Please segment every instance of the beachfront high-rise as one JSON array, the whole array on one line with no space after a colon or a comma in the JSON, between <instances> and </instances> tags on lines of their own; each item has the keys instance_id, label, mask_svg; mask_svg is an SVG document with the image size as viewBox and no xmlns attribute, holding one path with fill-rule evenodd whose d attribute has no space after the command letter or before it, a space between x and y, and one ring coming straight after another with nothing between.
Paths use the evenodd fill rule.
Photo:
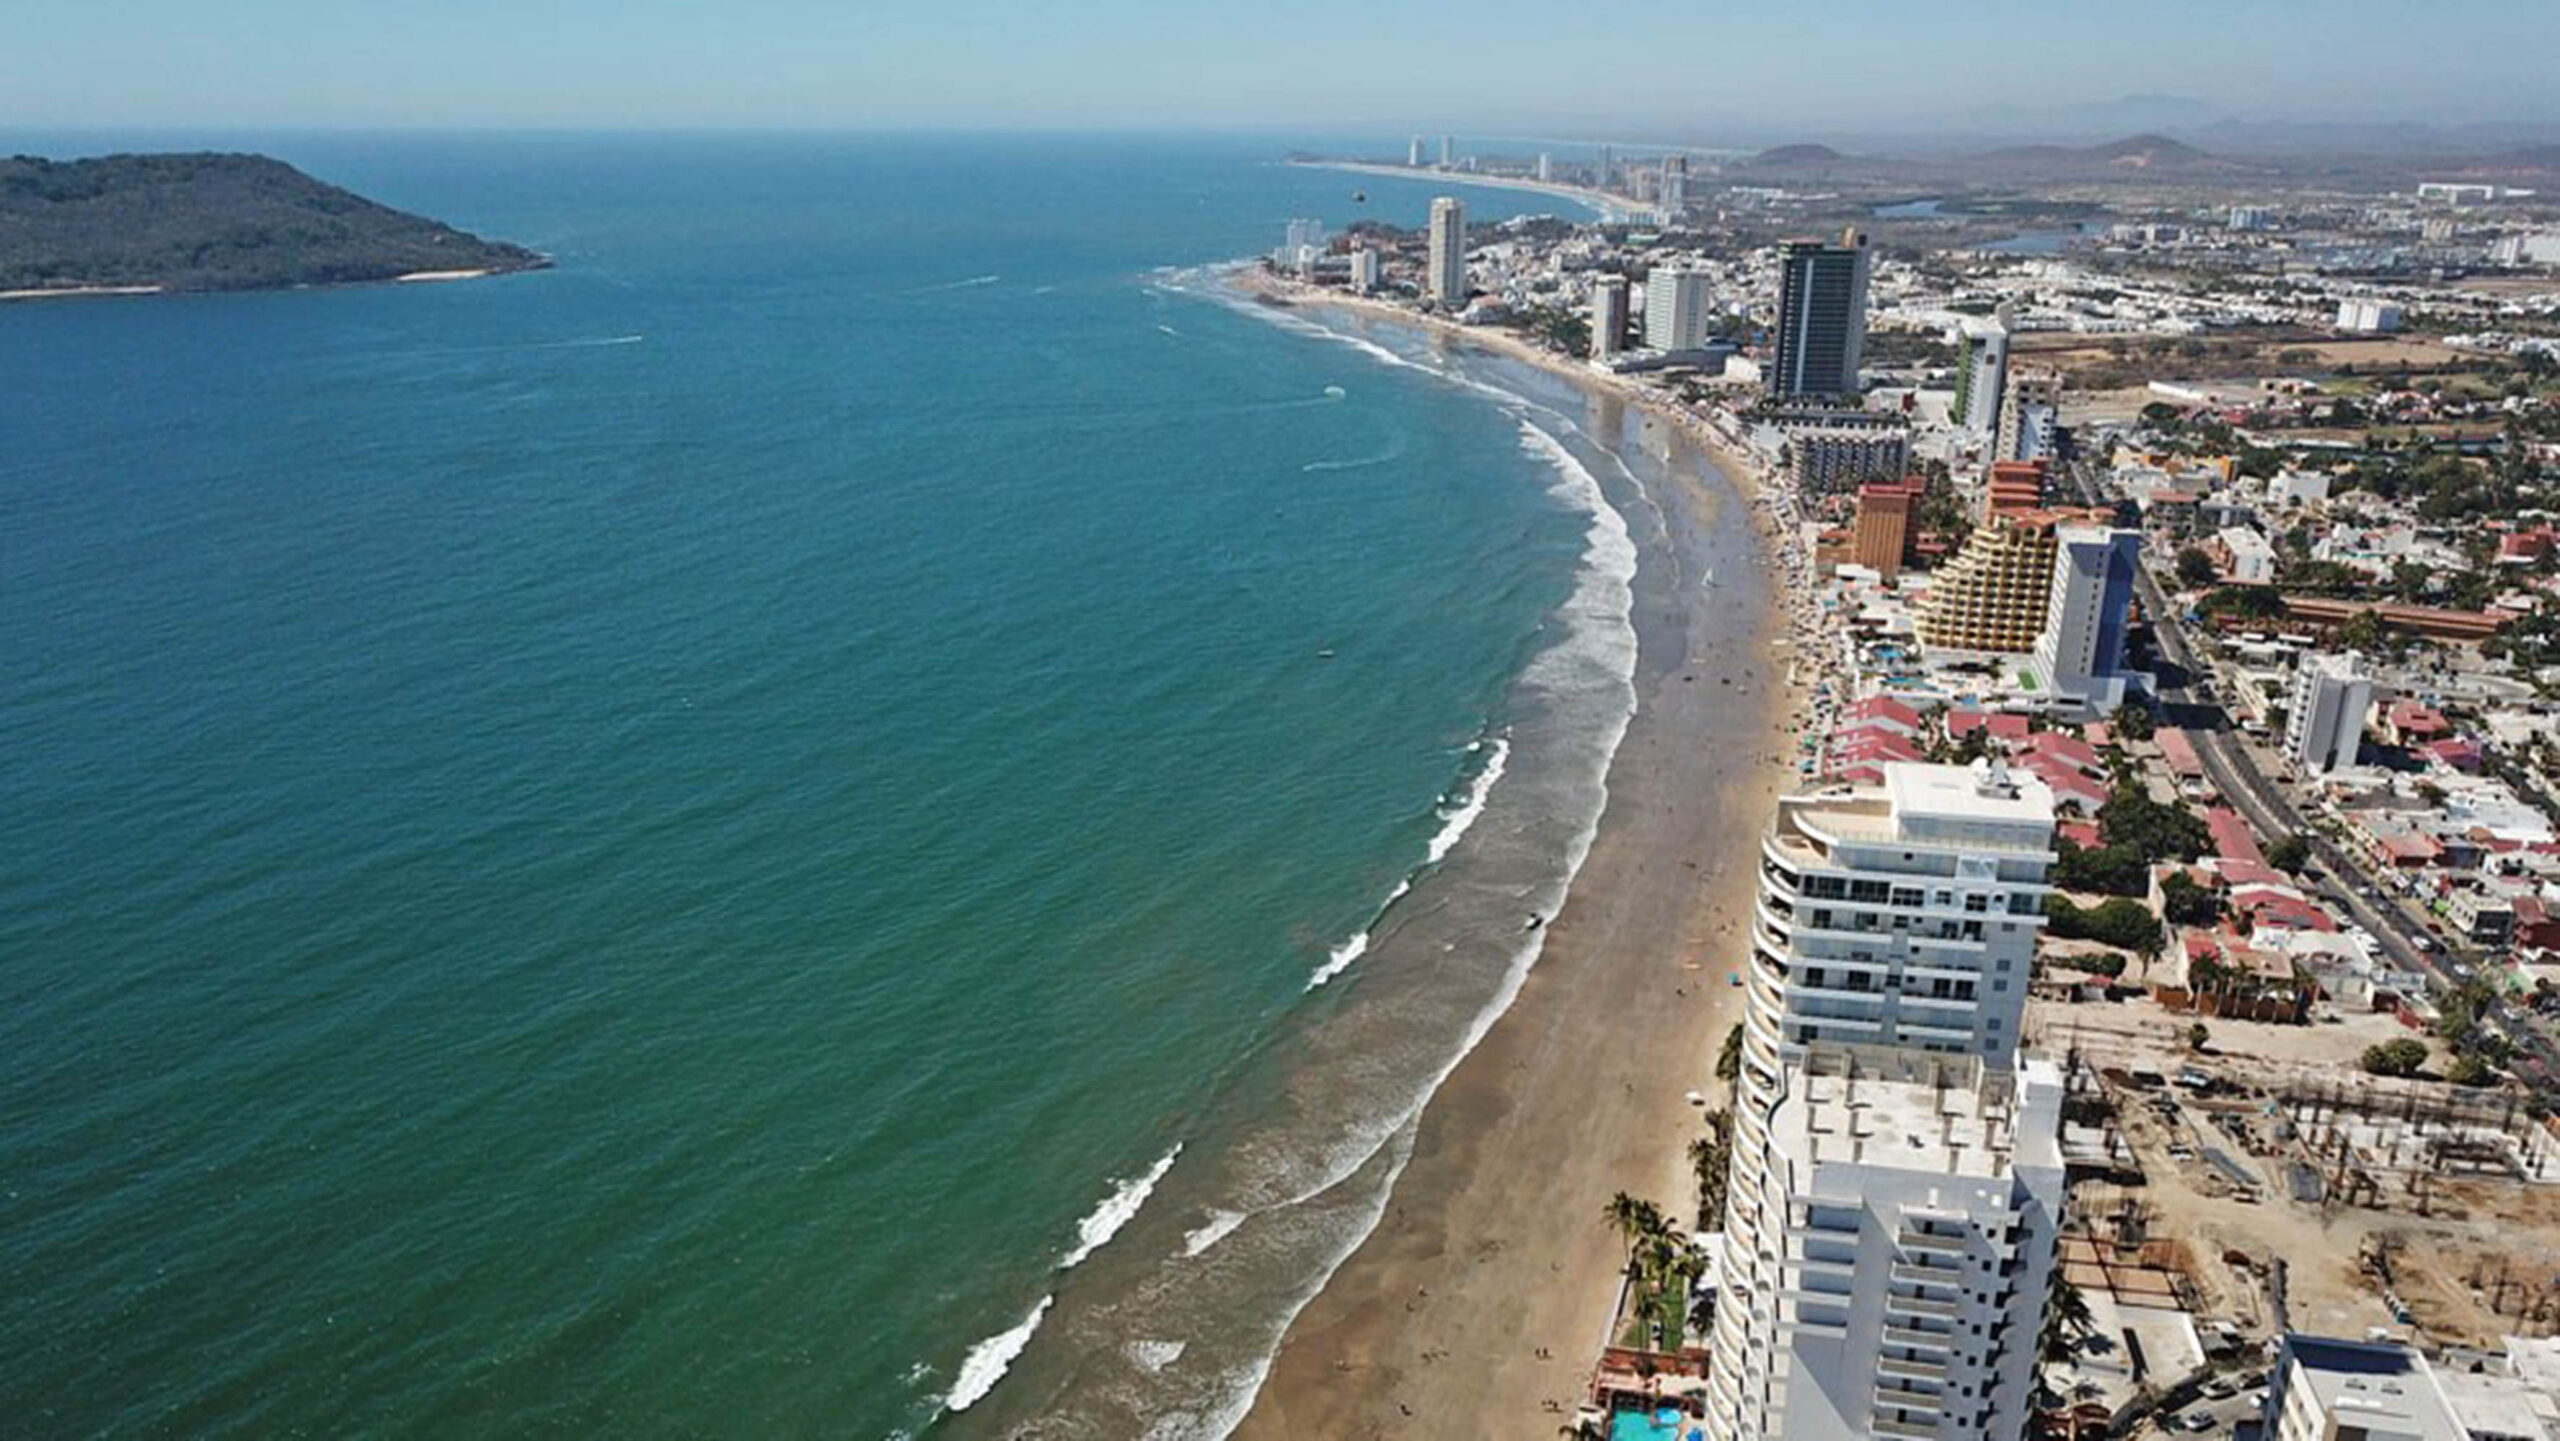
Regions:
<instances>
[{"instance_id":1,"label":"beachfront high-rise","mask_svg":"<svg viewBox=\"0 0 2560 1441\"><path fill-rule=\"evenodd\" d=\"M1961 334L1951 418L1962 427L1986 438L1996 434L2005 384L2011 336L2010 311L2004 302L1988 325L1966 325Z\"/></svg>"},{"instance_id":2,"label":"beachfront high-rise","mask_svg":"<svg viewBox=\"0 0 2560 1441\"><path fill-rule=\"evenodd\" d=\"M1785 244L1780 255L1780 287L1775 352L1767 373L1769 390L1778 397L1842 397L1858 395L1871 258L1865 235L1850 229L1838 245L1807 241Z\"/></svg>"},{"instance_id":3,"label":"beachfront high-rise","mask_svg":"<svg viewBox=\"0 0 2560 1441\"><path fill-rule=\"evenodd\" d=\"M1454 197L1434 198L1430 208L1426 286L1427 296L1446 310L1463 309L1469 292L1465 262L1465 227L1463 203Z\"/></svg>"},{"instance_id":4,"label":"beachfront high-rise","mask_svg":"<svg viewBox=\"0 0 2560 1441\"><path fill-rule=\"evenodd\" d=\"M1426 139L1420 135L1413 135L1409 143L1407 162L1408 167L1419 169L1426 164Z\"/></svg>"},{"instance_id":5,"label":"beachfront high-rise","mask_svg":"<svg viewBox=\"0 0 2560 1441\"><path fill-rule=\"evenodd\" d=\"M1650 349L1677 352L1698 350L1706 343L1710 321L1708 276L1703 272L1679 266L1657 266L1647 275L1645 292L1645 342Z\"/></svg>"},{"instance_id":6,"label":"beachfront high-rise","mask_svg":"<svg viewBox=\"0 0 2560 1441\"><path fill-rule=\"evenodd\" d=\"M1454 162L1454 138L1444 134L1439 140L1439 165L1443 168L1449 168Z\"/></svg>"},{"instance_id":7,"label":"beachfront high-rise","mask_svg":"<svg viewBox=\"0 0 2560 1441\"><path fill-rule=\"evenodd\" d=\"M1629 317L1629 287L1625 276L1604 274L1594 281L1589 320L1590 334L1590 358L1597 362L1609 362L1624 350Z\"/></svg>"},{"instance_id":8,"label":"beachfront high-rise","mask_svg":"<svg viewBox=\"0 0 2560 1441\"><path fill-rule=\"evenodd\" d=\"M1916 638L1929 650L1967 655L2023 655L2033 650L2051 609L2056 526L2062 518L2052 511L2031 510L1995 512L1971 533L1957 555L1931 575L1928 589L1915 608Z\"/></svg>"},{"instance_id":9,"label":"beachfront high-rise","mask_svg":"<svg viewBox=\"0 0 2560 1441\"><path fill-rule=\"evenodd\" d=\"M1350 269L1348 285L1352 293L1359 295L1372 295L1381 287L1383 270L1380 251L1363 246L1349 251Z\"/></svg>"},{"instance_id":10,"label":"beachfront high-rise","mask_svg":"<svg viewBox=\"0 0 2560 1441\"><path fill-rule=\"evenodd\" d=\"M2043 782L1985 762L1972 767L1888 763L1880 786L1836 787L1784 800L1761 848L1708 1395L1711 1433L1721 1438L1964 1438L2023 1436L2031 1403L2036 1338L2061 1216L2060 1081L2053 1065L2015 1052L2052 856L2053 797Z\"/></svg>"}]
</instances>

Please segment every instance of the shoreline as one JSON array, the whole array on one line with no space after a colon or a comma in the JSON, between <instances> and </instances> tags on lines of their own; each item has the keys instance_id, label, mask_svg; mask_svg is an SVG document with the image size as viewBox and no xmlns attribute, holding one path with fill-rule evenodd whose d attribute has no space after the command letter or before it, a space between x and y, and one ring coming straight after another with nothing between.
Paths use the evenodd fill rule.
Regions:
<instances>
[{"instance_id":1,"label":"shoreline","mask_svg":"<svg viewBox=\"0 0 2560 1441\"><path fill-rule=\"evenodd\" d=\"M1630 222L1639 218L1644 212L1628 199L1597 189L1517 177L1480 175L1427 167L1419 169L1364 161L1295 159L1284 162L1292 166L1406 180L1433 178L1452 185L1521 191L1572 200L1600 212L1602 223Z\"/></svg>"},{"instance_id":2,"label":"shoreline","mask_svg":"<svg viewBox=\"0 0 2560 1441\"><path fill-rule=\"evenodd\" d=\"M467 270L417 271L369 279L201 289L173 288L163 285L103 286L96 285L0 290L0 303L37 300L190 295L194 296L261 294L423 284L440 284L538 272L556 268L553 261L545 256L539 263L516 266L496 266Z\"/></svg>"},{"instance_id":3,"label":"shoreline","mask_svg":"<svg viewBox=\"0 0 2560 1441\"><path fill-rule=\"evenodd\" d=\"M1599 1217L1610 1194L1627 1190L1691 1220L1697 1200L1684 1142L1702 1130L1688 1091L1718 1092L1713 1056L1742 1007L1721 973L1736 969L1757 880L1752 848L1779 794L1795 783L1789 732L1803 723L1804 695L1789 679L1809 614L1787 515L1765 498L1760 467L1710 425L1642 384L1594 370L1517 338L1249 271L1232 278L1251 294L1373 317L1540 368L1647 432L1659 426L1672 445L1668 482L1647 490L1658 520L1639 547L1637 712L1608 772L1608 801L1591 849L1518 996L1425 1104L1412 1153L1376 1226L1289 1325L1236 1438L1549 1433L1576 1410L1616 1305L1624 1254ZM1763 606L1738 615L1694 569L1698 555L1722 539L1742 541L1763 579Z\"/></svg>"}]
</instances>

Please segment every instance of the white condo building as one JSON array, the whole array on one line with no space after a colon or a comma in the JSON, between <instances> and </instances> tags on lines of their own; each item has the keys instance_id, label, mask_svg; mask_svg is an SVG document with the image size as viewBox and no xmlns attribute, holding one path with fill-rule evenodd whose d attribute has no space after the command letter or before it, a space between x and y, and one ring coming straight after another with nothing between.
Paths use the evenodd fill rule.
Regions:
<instances>
[{"instance_id":1,"label":"white condo building","mask_svg":"<svg viewBox=\"0 0 2560 1441\"><path fill-rule=\"evenodd\" d=\"M1672 265L1654 268L1645 279L1645 343L1651 349L1676 352L1697 350L1707 342L1710 319L1707 274Z\"/></svg>"},{"instance_id":2,"label":"white condo building","mask_svg":"<svg viewBox=\"0 0 2560 1441\"><path fill-rule=\"evenodd\" d=\"M2011 310L2003 301L1990 323L1969 324L1960 331L1955 394L1951 412L1953 422L1985 438L1996 435L2005 388L2011 340Z\"/></svg>"},{"instance_id":3,"label":"white condo building","mask_svg":"<svg viewBox=\"0 0 2560 1441\"><path fill-rule=\"evenodd\" d=\"M2016 1048L2052 859L2053 795L2041 781L1986 763L1969 767L1891 763L1880 786L1836 787L1783 800L1762 848L1709 1388L1710 1433L1723 1438L1977 1437L2024 1434L2035 1346L2060 1216L2059 1083L2049 1062L2017 1063Z\"/></svg>"},{"instance_id":4,"label":"white condo building","mask_svg":"<svg viewBox=\"0 0 2560 1441\"><path fill-rule=\"evenodd\" d=\"M1427 296L1449 310L1463 309L1469 292L1465 261L1465 226L1463 203L1454 197L1438 197L1431 202L1428 235Z\"/></svg>"},{"instance_id":5,"label":"white condo building","mask_svg":"<svg viewBox=\"0 0 2560 1441\"><path fill-rule=\"evenodd\" d=\"M2361 658L2353 653L2306 655L2297 672L2286 712L2286 753L2303 769L2323 773L2355 766L2365 722L2371 703L2371 681L2363 672Z\"/></svg>"},{"instance_id":6,"label":"white condo building","mask_svg":"<svg viewBox=\"0 0 2560 1441\"><path fill-rule=\"evenodd\" d=\"M1410 138L1407 163L1410 168L1423 168L1426 162L1426 142L1422 135L1415 135Z\"/></svg>"},{"instance_id":7,"label":"white condo building","mask_svg":"<svg viewBox=\"0 0 2560 1441\"><path fill-rule=\"evenodd\" d=\"M2047 695L2085 712L2110 713L2123 703L2130 678L2126 666L2128 631L2142 532L2097 525L2066 524L2055 527L2055 549L2046 623L2033 652L2033 673Z\"/></svg>"},{"instance_id":8,"label":"white condo building","mask_svg":"<svg viewBox=\"0 0 2560 1441\"><path fill-rule=\"evenodd\" d=\"M1603 274L1594 281L1589 319L1590 335L1590 357L1592 361L1606 363L1624 351L1629 317L1629 286L1624 276Z\"/></svg>"},{"instance_id":9,"label":"white condo building","mask_svg":"<svg viewBox=\"0 0 2560 1441\"><path fill-rule=\"evenodd\" d=\"M1380 254L1377 250L1363 246L1349 253L1350 267L1349 287L1353 293L1361 295L1375 294L1382 282L1382 263Z\"/></svg>"}]
</instances>

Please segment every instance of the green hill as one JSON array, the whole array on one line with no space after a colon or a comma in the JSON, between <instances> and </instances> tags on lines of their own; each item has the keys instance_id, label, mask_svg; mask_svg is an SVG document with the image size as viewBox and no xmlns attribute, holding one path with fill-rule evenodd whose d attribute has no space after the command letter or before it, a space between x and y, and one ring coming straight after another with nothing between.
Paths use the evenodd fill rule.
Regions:
<instances>
[{"instance_id":1,"label":"green hill","mask_svg":"<svg viewBox=\"0 0 2560 1441\"><path fill-rule=\"evenodd\" d=\"M519 246L487 241L429 219L384 207L265 156L193 153L112 156L64 162L24 156L0 160L0 291L111 286L203 291L252 289L376 281L430 271L518 271L548 266L547 258Z\"/></svg>"}]
</instances>

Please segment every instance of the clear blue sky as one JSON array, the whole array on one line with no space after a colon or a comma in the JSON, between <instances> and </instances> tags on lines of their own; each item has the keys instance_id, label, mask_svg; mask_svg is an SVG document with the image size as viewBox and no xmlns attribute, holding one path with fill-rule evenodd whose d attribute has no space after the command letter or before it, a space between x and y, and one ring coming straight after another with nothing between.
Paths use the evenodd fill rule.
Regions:
<instances>
[{"instance_id":1,"label":"clear blue sky","mask_svg":"<svg viewBox=\"0 0 2560 1441\"><path fill-rule=\"evenodd\" d=\"M2030 108L2145 94L2192 97L2216 113L2295 118L2548 119L2560 110L2549 83L2560 54L2560 0L1993 1L1969 4L1691 0L1225 3L1208 0L254 0L9 0L9 44L0 47L0 126L639 126L1168 125L1493 130L1579 125L1712 127L1738 121L1826 130L1944 121L2005 101Z\"/></svg>"}]
</instances>

